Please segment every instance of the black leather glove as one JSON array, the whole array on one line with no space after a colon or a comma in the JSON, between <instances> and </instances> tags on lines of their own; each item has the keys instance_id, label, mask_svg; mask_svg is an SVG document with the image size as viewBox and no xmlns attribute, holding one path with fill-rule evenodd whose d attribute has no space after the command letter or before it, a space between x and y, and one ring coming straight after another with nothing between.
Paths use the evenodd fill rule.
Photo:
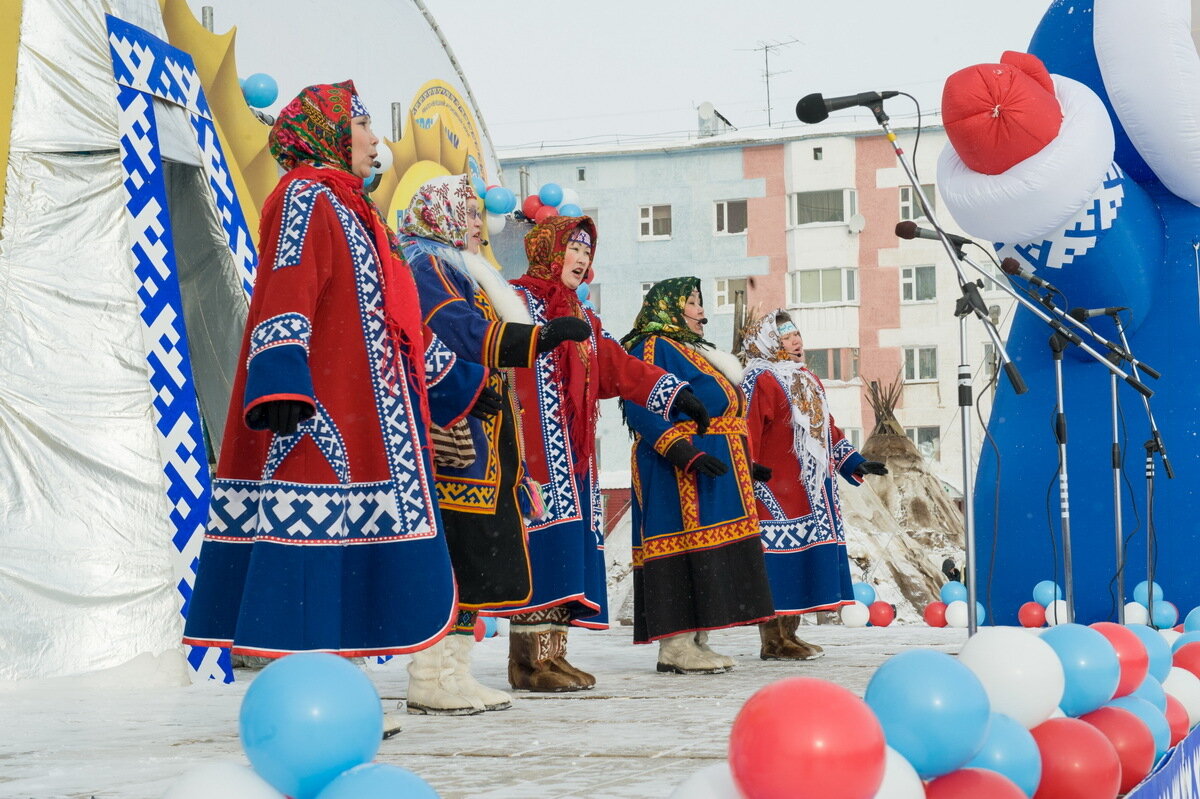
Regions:
<instances>
[{"instance_id":1,"label":"black leather glove","mask_svg":"<svg viewBox=\"0 0 1200 799\"><path fill-rule=\"evenodd\" d=\"M263 403L252 409L247 415L247 422L254 429L266 429L280 435L289 435L295 433L300 422L312 416L312 406L305 402L296 400L276 400Z\"/></svg>"},{"instance_id":2,"label":"black leather glove","mask_svg":"<svg viewBox=\"0 0 1200 799\"><path fill-rule=\"evenodd\" d=\"M491 418L501 411L503 403L503 398L501 394L492 388L484 386L480 392L469 412L471 416L481 420L486 420Z\"/></svg>"},{"instance_id":3,"label":"black leather glove","mask_svg":"<svg viewBox=\"0 0 1200 799\"><path fill-rule=\"evenodd\" d=\"M868 474L877 475L886 475L890 472L883 463L872 461L863 461L855 468L855 474L861 477Z\"/></svg>"},{"instance_id":4,"label":"black leather glove","mask_svg":"<svg viewBox=\"0 0 1200 799\"><path fill-rule=\"evenodd\" d=\"M683 414L691 418L697 424L697 433L701 435L705 434L709 426L710 416L707 410L703 404L690 388L684 388L677 393L671 411Z\"/></svg>"},{"instance_id":5,"label":"black leather glove","mask_svg":"<svg viewBox=\"0 0 1200 799\"><path fill-rule=\"evenodd\" d=\"M700 451L688 441L680 440L671 445L666 451L665 456L675 467L687 473L702 474L711 477L717 477L726 473L729 468L725 462L713 455Z\"/></svg>"},{"instance_id":6,"label":"black leather glove","mask_svg":"<svg viewBox=\"0 0 1200 799\"><path fill-rule=\"evenodd\" d=\"M766 482L770 480L774 472L770 468L757 463L752 463L751 468L751 476L754 481L762 482Z\"/></svg>"},{"instance_id":7,"label":"black leather glove","mask_svg":"<svg viewBox=\"0 0 1200 799\"><path fill-rule=\"evenodd\" d=\"M566 340L579 342L588 339L591 334L591 326L587 321L573 316L563 316L551 320L542 326L538 334L537 351L543 353L553 349Z\"/></svg>"}]
</instances>

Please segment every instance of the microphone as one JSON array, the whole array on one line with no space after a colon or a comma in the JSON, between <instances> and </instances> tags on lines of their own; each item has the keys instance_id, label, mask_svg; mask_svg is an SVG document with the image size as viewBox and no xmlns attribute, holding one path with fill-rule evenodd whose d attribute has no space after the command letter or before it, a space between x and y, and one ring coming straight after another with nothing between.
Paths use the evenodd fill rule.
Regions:
<instances>
[{"instance_id":1,"label":"microphone","mask_svg":"<svg viewBox=\"0 0 1200 799\"><path fill-rule=\"evenodd\" d=\"M1049 282L1038 277L1012 257L1006 257L1001 262L1001 270L1006 274L1020 277L1032 284L1038 286L1055 293L1062 294L1059 290Z\"/></svg>"},{"instance_id":2,"label":"microphone","mask_svg":"<svg viewBox=\"0 0 1200 799\"><path fill-rule=\"evenodd\" d=\"M378 160L374 160L372 163L373 168L376 169L382 169L382 163Z\"/></svg>"},{"instance_id":3,"label":"microphone","mask_svg":"<svg viewBox=\"0 0 1200 799\"><path fill-rule=\"evenodd\" d=\"M706 317L691 317L684 314L684 318L690 321L696 321L703 325L707 325L709 321Z\"/></svg>"},{"instance_id":4,"label":"microphone","mask_svg":"<svg viewBox=\"0 0 1200 799\"><path fill-rule=\"evenodd\" d=\"M1080 322L1097 316L1110 315L1114 316L1122 311L1129 310L1125 307L1108 307L1104 308L1088 309L1078 308L1072 309L1068 314Z\"/></svg>"},{"instance_id":5,"label":"microphone","mask_svg":"<svg viewBox=\"0 0 1200 799\"><path fill-rule=\"evenodd\" d=\"M921 238L941 241L940 237L936 231L922 228L912 221L902 221L896 225L895 232L898 237L909 240L917 238ZM974 242L966 237L946 232L946 238L959 249Z\"/></svg>"},{"instance_id":6,"label":"microphone","mask_svg":"<svg viewBox=\"0 0 1200 799\"><path fill-rule=\"evenodd\" d=\"M866 92L857 94L826 99L819 93L813 93L802 98L796 105L796 115L800 121L811 124L822 122L828 117L830 112L858 106L871 106L898 95L898 91L886 91L882 92Z\"/></svg>"}]
</instances>

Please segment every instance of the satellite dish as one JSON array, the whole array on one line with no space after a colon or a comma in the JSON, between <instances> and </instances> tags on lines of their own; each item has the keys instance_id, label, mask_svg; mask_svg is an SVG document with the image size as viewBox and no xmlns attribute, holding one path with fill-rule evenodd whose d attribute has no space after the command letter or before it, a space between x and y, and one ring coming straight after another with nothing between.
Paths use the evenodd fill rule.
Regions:
<instances>
[{"instance_id":1,"label":"satellite dish","mask_svg":"<svg viewBox=\"0 0 1200 799\"><path fill-rule=\"evenodd\" d=\"M861 214L855 213L857 214L852 215L848 221L848 232L851 234L858 234L865 228L866 218Z\"/></svg>"}]
</instances>

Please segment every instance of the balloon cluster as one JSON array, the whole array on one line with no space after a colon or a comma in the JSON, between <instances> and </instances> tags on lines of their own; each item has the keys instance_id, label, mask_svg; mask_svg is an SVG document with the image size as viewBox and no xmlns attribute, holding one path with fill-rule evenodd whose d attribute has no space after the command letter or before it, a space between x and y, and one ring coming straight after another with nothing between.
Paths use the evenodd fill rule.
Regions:
<instances>
[{"instance_id":1,"label":"balloon cluster","mask_svg":"<svg viewBox=\"0 0 1200 799\"><path fill-rule=\"evenodd\" d=\"M241 87L245 101L252 108L265 108L273 104L278 97L278 86L276 80L270 75L263 73L255 73L245 78L240 80Z\"/></svg>"},{"instance_id":2,"label":"balloon cluster","mask_svg":"<svg viewBox=\"0 0 1200 799\"><path fill-rule=\"evenodd\" d=\"M928 625L935 627L967 628L969 624L968 601L968 590L961 581L949 581L940 589L940 600L928 604L923 612L924 619ZM982 625L986 618L986 612L982 603L976 600L976 623Z\"/></svg>"},{"instance_id":3,"label":"balloon cluster","mask_svg":"<svg viewBox=\"0 0 1200 799\"><path fill-rule=\"evenodd\" d=\"M854 601L841 607L840 614L843 625L849 627L862 627L866 626L885 627L891 624L897 613L895 605L878 599L874 587L864 582L854 582L852 586Z\"/></svg>"},{"instance_id":4,"label":"balloon cluster","mask_svg":"<svg viewBox=\"0 0 1200 799\"><path fill-rule=\"evenodd\" d=\"M521 206L521 211L524 216L535 223L540 223L552 216L578 217L584 215L579 204L579 197L576 191L551 182L542 185L537 193L527 196Z\"/></svg>"},{"instance_id":5,"label":"balloon cluster","mask_svg":"<svg viewBox=\"0 0 1200 799\"><path fill-rule=\"evenodd\" d=\"M1177 606L1172 602L1165 600L1163 588L1156 582L1151 585L1145 580L1135 586L1132 601L1126 603L1124 609L1126 621L1148 624L1159 629L1175 627L1179 622L1180 614ZM1151 604L1151 590L1153 599ZM1148 607L1152 604L1152 610ZM1149 617L1152 612L1153 618Z\"/></svg>"},{"instance_id":6,"label":"balloon cluster","mask_svg":"<svg viewBox=\"0 0 1200 799\"><path fill-rule=\"evenodd\" d=\"M240 739L252 769L233 763L208 764L186 774L166 793L166 799L209 799L214 796L234 796L244 799L347 799L368 796L402 796L414 799L437 799L438 793L417 775L396 766L372 762L382 740L383 718L380 700L371 680L349 661L328 653L300 653L284 657L268 665L252 682L242 702L239 719Z\"/></svg>"}]
</instances>

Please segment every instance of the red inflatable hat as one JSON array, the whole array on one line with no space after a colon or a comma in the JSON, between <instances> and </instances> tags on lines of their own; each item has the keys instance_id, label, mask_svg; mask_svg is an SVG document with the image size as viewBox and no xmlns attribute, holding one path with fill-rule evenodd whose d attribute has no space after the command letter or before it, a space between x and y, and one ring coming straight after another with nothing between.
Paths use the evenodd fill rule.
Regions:
<instances>
[{"instance_id":1,"label":"red inflatable hat","mask_svg":"<svg viewBox=\"0 0 1200 799\"><path fill-rule=\"evenodd\" d=\"M942 99L943 123L949 140L963 162L974 171L986 174L1000 174L1039 151L1058 135L1062 122L1062 112L1054 93L1050 75L1040 60L1029 54L1006 51L998 64L979 64L955 72L945 82Z\"/></svg>"}]
</instances>

